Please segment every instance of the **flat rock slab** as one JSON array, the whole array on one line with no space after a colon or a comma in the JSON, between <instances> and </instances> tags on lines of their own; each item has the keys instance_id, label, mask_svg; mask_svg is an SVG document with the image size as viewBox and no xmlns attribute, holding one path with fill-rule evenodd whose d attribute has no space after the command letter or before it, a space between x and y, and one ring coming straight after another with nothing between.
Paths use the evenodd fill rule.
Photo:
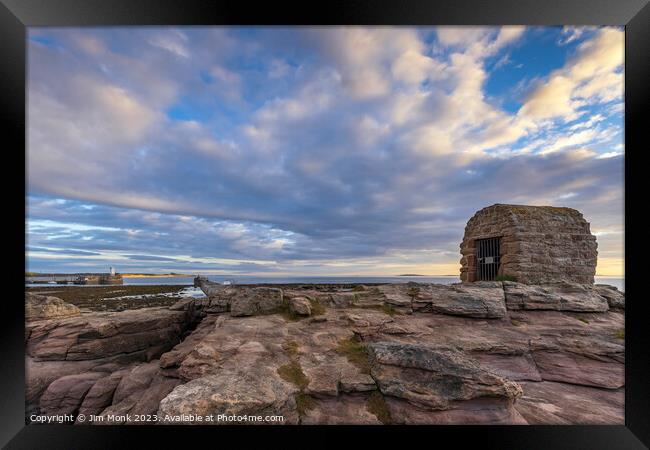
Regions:
<instances>
[{"instance_id":1,"label":"flat rock slab","mask_svg":"<svg viewBox=\"0 0 650 450\"><path fill-rule=\"evenodd\" d=\"M260 288L242 289L232 298L230 305L230 314L233 316L250 316L270 313L280 311L283 307L283 293L281 289L275 288L258 287Z\"/></svg>"},{"instance_id":2,"label":"flat rock slab","mask_svg":"<svg viewBox=\"0 0 650 450\"><path fill-rule=\"evenodd\" d=\"M255 372L235 371L225 371L193 380L177 387L162 400L158 412L159 417L163 422L176 423L165 418L192 414L206 416L211 414L240 416L251 415L282 415L285 419L284 423L298 423L294 396L297 392L297 388L290 383L284 381L274 371L261 369ZM207 424L216 425L232 425L238 422L216 421ZM192 420L183 420L179 423L200 423Z\"/></svg>"},{"instance_id":3,"label":"flat rock slab","mask_svg":"<svg viewBox=\"0 0 650 450\"><path fill-rule=\"evenodd\" d=\"M92 313L68 318L28 323L27 354L38 360L85 360L98 359L121 354L127 354L149 349L159 349L161 354L164 347L170 348L180 341L181 332L189 323L186 311L172 311L166 308L144 308L119 312Z\"/></svg>"},{"instance_id":4,"label":"flat rock slab","mask_svg":"<svg viewBox=\"0 0 650 450\"><path fill-rule=\"evenodd\" d=\"M419 345L382 342L368 344L368 350L370 357L371 373L383 395L401 398L421 407L440 410L450 409L454 401L469 400L481 397L490 397L513 400L522 393L518 385L484 369L474 360L455 349L440 347L428 347Z\"/></svg>"},{"instance_id":5,"label":"flat rock slab","mask_svg":"<svg viewBox=\"0 0 650 450\"><path fill-rule=\"evenodd\" d=\"M543 380L553 381L612 389L617 389L623 387L625 383L624 374L624 364L614 361L601 361L580 355L566 352L534 351L533 357Z\"/></svg>"},{"instance_id":6,"label":"flat rock slab","mask_svg":"<svg viewBox=\"0 0 650 450\"><path fill-rule=\"evenodd\" d=\"M503 282L505 294L506 305L509 310L549 310L583 312L606 312L609 308L608 300L600 294L598 290L586 285L571 283L563 283L544 285L529 285L511 282Z\"/></svg>"},{"instance_id":7,"label":"flat rock slab","mask_svg":"<svg viewBox=\"0 0 650 450\"><path fill-rule=\"evenodd\" d=\"M529 353L521 354L505 354L477 352L471 355L484 367L490 371L506 379L517 381L523 380L540 381L543 380L533 358Z\"/></svg>"},{"instance_id":8,"label":"flat rock slab","mask_svg":"<svg viewBox=\"0 0 650 450\"><path fill-rule=\"evenodd\" d=\"M301 424L312 425L344 425L348 424L371 425L381 425L380 421L374 414L369 411L366 396L352 395L345 395L337 398L319 399L314 399L311 408L307 410L301 420Z\"/></svg>"},{"instance_id":9,"label":"flat rock slab","mask_svg":"<svg viewBox=\"0 0 650 450\"><path fill-rule=\"evenodd\" d=\"M393 306L396 310L409 313L412 312L412 307L413 295L416 291L408 284L392 284L388 285L383 285L378 288L378 291L382 293L385 298L384 302L389 305Z\"/></svg>"},{"instance_id":10,"label":"flat rock slab","mask_svg":"<svg viewBox=\"0 0 650 450\"><path fill-rule=\"evenodd\" d=\"M578 423L620 423L619 404L624 369L624 310L620 307L604 311L579 311L544 309L505 310L504 282L484 282L449 286L410 283L391 285L330 287L321 285L293 286L281 292L248 286L225 286L209 299L183 299L171 308L148 308L135 311L82 313L78 316L32 321L26 323L27 365L27 410L38 413L41 402L49 413L62 413L75 408L98 415L169 412L173 416L203 412L284 416L284 423L376 423L391 416L387 423L468 424L565 423L575 412ZM296 314L286 314L290 301L298 298L320 303L318 320ZM253 315L233 316L228 313L238 300ZM280 309L267 309L260 303L273 296L282 299ZM611 307L619 294L607 289L610 300L602 292L597 295ZM590 297L595 290L573 288L569 295ZM564 395L570 390L582 394L586 401ZM525 402L521 397L521 385L530 386ZM590 404L599 400L603 402L593 407L593 417L588 417Z\"/></svg>"},{"instance_id":11,"label":"flat rock slab","mask_svg":"<svg viewBox=\"0 0 650 450\"><path fill-rule=\"evenodd\" d=\"M504 293L501 282L478 282L474 283L462 283L450 285L432 284L421 286L413 302L413 311L422 312L429 312L478 318L504 318L506 311Z\"/></svg>"},{"instance_id":12,"label":"flat rock slab","mask_svg":"<svg viewBox=\"0 0 650 450\"><path fill-rule=\"evenodd\" d=\"M523 396L517 400L515 407L530 425L544 424L563 425L567 424L582 425L598 425L602 424L617 425L624 425L624 389L610 390L546 381L542 382L521 382Z\"/></svg>"},{"instance_id":13,"label":"flat rock slab","mask_svg":"<svg viewBox=\"0 0 650 450\"><path fill-rule=\"evenodd\" d=\"M447 410L430 410L417 407L406 401L391 397L386 397L386 401L391 417L392 424L420 425L519 425L527 423L514 407L512 403L506 400L486 399L479 399L462 402Z\"/></svg>"}]
</instances>

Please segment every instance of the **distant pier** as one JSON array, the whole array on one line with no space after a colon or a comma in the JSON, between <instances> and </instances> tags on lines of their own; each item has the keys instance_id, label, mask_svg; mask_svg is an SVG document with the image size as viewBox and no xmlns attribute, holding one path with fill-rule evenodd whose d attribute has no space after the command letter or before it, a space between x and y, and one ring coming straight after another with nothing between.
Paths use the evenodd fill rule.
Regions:
<instances>
[{"instance_id":1,"label":"distant pier","mask_svg":"<svg viewBox=\"0 0 650 450\"><path fill-rule=\"evenodd\" d=\"M123 279L120 274L110 273L79 273L77 274L41 274L34 276L26 276L25 280L26 284L59 284L63 285L67 284L84 285L123 285Z\"/></svg>"}]
</instances>

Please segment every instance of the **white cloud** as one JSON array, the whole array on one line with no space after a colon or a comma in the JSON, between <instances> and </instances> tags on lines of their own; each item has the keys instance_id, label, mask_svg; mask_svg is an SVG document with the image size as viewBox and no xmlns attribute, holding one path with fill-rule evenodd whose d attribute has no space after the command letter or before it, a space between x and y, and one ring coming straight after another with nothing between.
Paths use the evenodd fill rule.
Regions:
<instances>
[{"instance_id":1,"label":"white cloud","mask_svg":"<svg viewBox=\"0 0 650 450\"><path fill-rule=\"evenodd\" d=\"M565 136L559 137L551 144L543 148L539 153L540 155L544 155L570 148L573 148L592 141L599 135L598 130L588 129Z\"/></svg>"},{"instance_id":2,"label":"white cloud","mask_svg":"<svg viewBox=\"0 0 650 450\"><path fill-rule=\"evenodd\" d=\"M215 82L219 89L219 92L225 96L230 98L237 99L240 97L242 84L240 76L236 73L222 66L214 66L210 71L210 75L214 78Z\"/></svg>"},{"instance_id":3,"label":"white cloud","mask_svg":"<svg viewBox=\"0 0 650 450\"><path fill-rule=\"evenodd\" d=\"M190 57L190 52L187 46L188 39L185 34L177 30L172 30L170 31L160 32L151 37L148 42L153 46L163 49L179 57L186 59Z\"/></svg>"},{"instance_id":4,"label":"white cloud","mask_svg":"<svg viewBox=\"0 0 650 450\"><path fill-rule=\"evenodd\" d=\"M365 148L371 147L384 138L390 131L390 125L386 123L381 123L371 116L365 115L357 121L355 129L356 140L360 147Z\"/></svg>"},{"instance_id":5,"label":"white cloud","mask_svg":"<svg viewBox=\"0 0 650 450\"><path fill-rule=\"evenodd\" d=\"M601 101L611 101L622 97L622 74L618 72L624 61L624 33L616 28L602 28L594 38L584 42L578 47L577 55L573 58L561 69L554 71L545 82L532 92L520 110L518 114L537 120L560 118L564 120L572 120L579 116L579 108L588 104Z\"/></svg>"},{"instance_id":6,"label":"white cloud","mask_svg":"<svg viewBox=\"0 0 650 450\"><path fill-rule=\"evenodd\" d=\"M450 46L456 46L465 48L485 39L488 35L495 30L491 27L458 26L441 26L436 29L438 39L443 45Z\"/></svg>"},{"instance_id":7,"label":"white cloud","mask_svg":"<svg viewBox=\"0 0 650 450\"><path fill-rule=\"evenodd\" d=\"M622 155L624 153L615 151L613 152L606 152L598 155L597 158L600 159L605 159L614 157Z\"/></svg>"},{"instance_id":8,"label":"white cloud","mask_svg":"<svg viewBox=\"0 0 650 450\"><path fill-rule=\"evenodd\" d=\"M379 264L394 268L417 264L427 267L441 255L455 255L465 220L478 208L495 202L552 203L572 205L592 215L617 206L621 200L620 148L615 145L622 130L608 125L613 114L620 114L622 102L587 110L594 102L616 101L622 67L606 64L612 53L601 49L613 45L598 32L592 43L580 45L575 56L537 88L537 100L530 98L525 113L514 114L486 92L489 71L525 33L523 27L442 29L436 42L433 29L343 27L338 29L260 30L260 40L240 31L187 30L186 38L169 34L180 46L152 47L147 41L161 31L141 32L138 40L106 32L93 44L78 44L69 52L45 45L30 66L28 170L31 192L92 202L98 206L65 213L84 223L131 223L121 238L88 232L74 238L75 246L126 243L141 252L215 264L225 259L303 270L312 263L317 271L327 264L345 271L354 266L370 271ZM44 203L40 206L53 216L69 210L70 205ZM225 59L220 44L226 40L234 51ZM175 119L176 111L194 113L192 120ZM238 93L238 102L231 102L219 92ZM116 205L127 210L108 214L105 205ZM57 243L72 237L65 233L54 233ZM187 255L163 245L192 249ZM552 120L556 118L575 120L561 125ZM604 226L611 216L591 222Z\"/></svg>"},{"instance_id":9,"label":"white cloud","mask_svg":"<svg viewBox=\"0 0 650 450\"><path fill-rule=\"evenodd\" d=\"M558 42L559 45L565 45L578 39L589 29L586 27L582 27L564 26L562 32L562 38Z\"/></svg>"}]
</instances>

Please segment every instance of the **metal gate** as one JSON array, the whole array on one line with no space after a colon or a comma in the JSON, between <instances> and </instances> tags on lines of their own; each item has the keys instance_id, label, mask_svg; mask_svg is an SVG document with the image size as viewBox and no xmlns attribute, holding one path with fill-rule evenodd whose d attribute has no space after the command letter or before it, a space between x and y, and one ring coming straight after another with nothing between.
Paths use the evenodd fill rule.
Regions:
<instances>
[{"instance_id":1,"label":"metal gate","mask_svg":"<svg viewBox=\"0 0 650 450\"><path fill-rule=\"evenodd\" d=\"M500 238L496 237L497 238L478 239L476 240L477 272L477 280L494 280L498 273L500 258Z\"/></svg>"}]
</instances>

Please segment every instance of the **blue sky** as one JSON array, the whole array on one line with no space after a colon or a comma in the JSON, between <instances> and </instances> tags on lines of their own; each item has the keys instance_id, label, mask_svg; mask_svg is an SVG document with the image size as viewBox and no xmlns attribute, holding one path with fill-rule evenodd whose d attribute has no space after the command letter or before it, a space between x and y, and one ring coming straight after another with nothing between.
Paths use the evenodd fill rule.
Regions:
<instances>
[{"instance_id":1,"label":"blue sky","mask_svg":"<svg viewBox=\"0 0 650 450\"><path fill-rule=\"evenodd\" d=\"M459 246L466 221L480 208L496 203L570 206L583 212L599 242L598 275L623 275L623 66L624 34L621 28L571 27L247 27L31 28L28 34L27 271L105 271L110 264L122 272L185 272L210 274L335 275L458 274Z\"/></svg>"}]
</instances>

